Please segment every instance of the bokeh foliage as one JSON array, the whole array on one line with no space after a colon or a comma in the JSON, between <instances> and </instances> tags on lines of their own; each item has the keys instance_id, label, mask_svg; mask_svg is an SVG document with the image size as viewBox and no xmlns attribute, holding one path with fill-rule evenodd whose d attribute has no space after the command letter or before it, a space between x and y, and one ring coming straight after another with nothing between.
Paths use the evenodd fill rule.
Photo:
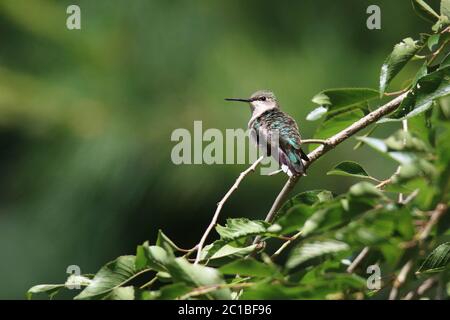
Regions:
<instances>
[{"instance_id":1,"label":"bokeh foliage","mask_svg":"<svg viewBox=\"0 0 450 320\"><path fill-rule=\"evenodd\" d=\"M383 98L393 79L412 59L423 61L415 76L405 82L401 91L387 96L406 92L396 111L377 122L381 128L390 122L403 124L402 129L382 139L373 136L374 129L359 137L358 147L370 147L399 166L387 180L373 176L356 161L343 161L334 166L327 175L351 177L366 180L352 185L347 191L337 194L326 189L303 192L288 200L279 211L274 221L251 220L247 218L228 218L225 225L215 225L219 239L199 251L200 260L193 261L189 257L196 249L183 250L160 230L155 244L145 242L137 248L136 255L121 256L105 265L94 275L70 276L64 284L34 286L28 291L28 295L45 292L52 297L61 289L77 283L84 288L74 299L343 299L447 298L450 279L448 264L450 257L449 207L450 201L450 116L447 96L450 92L448 35L450 31L450 1L442 0L439 15L423 1L412 0L416 11L434 16L433 34L422 34L418 40L406 38L396 45L381 67L379 91L362 88L324 90L313 97L313 102L319 105L309 120L323 119L316 131L316 135L330 137L383 103ZM379 285L372 287L367 280L367 273L374 265L383 273L378 276ZM284 244L273 252L275 239L283 240ZM261 237L261 242L251 242L255 236Z\"/></svg>"},{"instance_id":2,"label":"bokeh foliage","mask_svg":"<svg viewBox=\"0 0 450 320\"><path fill-rule=\"evenodd\" d=\"M375 76L394 42L430 29L427 22L418 20L411 9L411 1L327 1L327 6L318 6L314 0L275 5L270 1L171 2L163 1L76 1L82 9L82 31L68 31L65 27L66 7L75 1L26 0L2 0L0 4L0 22L3 44L0 56L0 141L1 148L0 225L2 298L22 298L25 290L36 282L57 283L63 278L68 265L78 264L84 273L100 269L104 262L133 249L136 244L153 237L161 227L177 243L187 247L194 245L206 225L218 199L244 166L174 166L170 160L170 134L177 127L191 128L193 120L203 120L204 127L227 128L245 127L249 111L231 107L222 102L222 97L246 95L257 89L270 88L276 92L285 110L299 120L303 137L313 137L316 124L301 120L314 108L311 97L324 88L347 87L377 87L378 81ZM397 166L365 146L353 152L353 141L342 146L314 166L296 190L326 189L338 194L345 192L357 179L323 174L343 160L358 160L374 177L387 178ZM224 217L262 218L285 178L281 177L255 177L248 179L224 211ZM370 31L365 27L366 9L369 4L379 4L382 9L382 30ZM401 87L403 80L413 77L420 62L412 61L394 81L393 86ZM398 124L386 124L374 135L385 138L398 128Z\"/></svg>"}]
</instances>

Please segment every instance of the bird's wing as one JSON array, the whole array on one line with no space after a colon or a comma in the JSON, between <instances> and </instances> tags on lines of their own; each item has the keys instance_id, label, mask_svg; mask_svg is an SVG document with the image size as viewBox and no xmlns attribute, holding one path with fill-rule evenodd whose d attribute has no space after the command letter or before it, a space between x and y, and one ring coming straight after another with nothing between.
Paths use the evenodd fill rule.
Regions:
<instances>
[{"instance_id":1,"label":"bird's wing","mask_svg":"<svg viewBox=\"0 0 450 320\"><path fill-rule=\"evenodd\" d=\"M253 137L259 146L267 146L268 155L270 155L272 139L277 138L273 136L276 131L278 135L279 147L284 153L291 153L287 151L290 150L297 154L303 159L307 161L309 160L307 156L301 148L301 139L296 121L290 117L290 116L279 110L270 110L262 115L258 120L253 122L252 127L254 131ZM294 155L290 156L294 158Z\"/></svg>"},{"instance_id":2,"label":"bird's wing","mask_svg":"<svg viewBox=\"0 0 450 320\"><path fill-rule=\"evenodd\" d=\"M300 136L298 127L295 121L288 115L283 113L281 117L282 120L271 123L271 130L277 130L279 134L281 144L284 145L293 147L295 149L300 149L301 142L301 138Z\"/></svg>"},{"instance_id":3,"label":"bird's wing","mask_svg":"<svg viewBox=\"0 0 450 320\"><path fill-rule=\"evenodd\" d=\"M294 119L287 114L283 113L283 121L279 122L278 128L273 128L279 130L280 140L280 144L283 149L290 149L292 148L298 151L302 159L309 161L308 157L301 147L301 135L300 137L298 126Z\"/></svg>"}]
</instances>

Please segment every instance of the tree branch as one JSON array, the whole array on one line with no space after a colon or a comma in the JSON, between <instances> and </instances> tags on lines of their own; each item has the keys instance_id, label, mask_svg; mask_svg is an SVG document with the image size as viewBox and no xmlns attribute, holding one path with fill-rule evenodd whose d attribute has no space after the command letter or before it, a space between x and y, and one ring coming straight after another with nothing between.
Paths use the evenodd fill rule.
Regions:
<instances>
[{"instance_id":1,"label":"tree branch","mask_svg":"<svg viewBox=\"0 0 450 320\"><path fill-rule=\"evenodd\" d=\"M398 275L394 281L394 283L389 295L389 300L394 300L398 297L399 288L403 285L406 280L406 279L414 264L412 259L411 259L403 266Z\"/></svg>"},{"instance_id":2,"label":"tree branch","mask_svg":"<svg viewBox=\"0 0 450 320\"><path fill-rule=\"evenodd\" d=\"M307 168L315 161L330 150L364 128L377 121L384 116L394 111L400 104L407 95L409 91L407 91L362 118L343 130L331 137L325 140L318 140L310 139L315 143L320 141L321 145L308 154L309 161L305 163L305 168ZM299 175L290 177L278 195L273 204L264 221L271 223L273 221L278 211L286 199L287 195L290 193L302 176ZM282 247L274 253L274 258L278 256L286 247L302 234L296 234L293 239L284 243ZM253 244L260 242L260 237L255 237Z\"/></svg>"},{"instance_id":3,"label":"tree branch","mask_svg":"<svg viewBox=\"0 0 450 320\"><path fill-rule=\"evenodd\" d=\"M429 221L425 226L421 233L419 235L417 240L422 241L426 239L429 235L430 234L433 227L439 220L446 211L447 209L447 205L443 203L439 203L433 212Z\"/></svg>"},{"instance_id":4,"label":"tree branch","mask_svg":"<svg viewBox=\"0 0 450 320\"><path fill-rule=\"evenodd\" d=\"M217 222L218 218L223 206L227 200L238 187L241 182L250 172L254 172L258 164L263 160L264 156L261 156L248 168L245 171L241 172L239 176L233 185L228 191L219 203L217 204L217 208L212 219L210 223L196 247L197 253L196 258L194 263L196 264L200 261L202 248L209 234Z\"/></svg>"},{"instance_id":5,"label":"tree branch","mask_svg":"<svg viewBox=\"0 0 450 320\"><path fill-rule=\"evenodd\" d=\"M251 282L245 282L243 283L226 283L213 285L198 287L187 293L178 298L178 300L186 300L189 298L201 295L204 295L210 292L226 288L236 289L240 289L253 286L255 284Z\"/></svg>"},{"instance_id":6,"label":"tree branch","mask_svg":"<svg viewBox=\"0 0 450 320\"><path fill-rule=\"evenodd\" d=\"M324 144L321 145L308 154L309 161L305 163L305 168L308 168L309 166L323 155L350 137L371 124L377 121L384 116L394 111L406 97L409 91L408 91L398 96L389 102L368 114L345 129L331 137L325 140ZM302 176L294 176L289 178L282 190L278 195L265 219L266 222L272 222L278 210L284 202L286 197L295 186L301 177Z\"/></svg>"},{"instance_id":7,"label":"tree branch","mask_svg":"<svg viewBox=\"0 0 450 320\"><path fill-rule=\"evenodd\" d=\"M274 252L270 258L273 260L274 260L281 254L284 249L290 245L290 244L301 236L303 232L301 231L299 231L288 240L284 242L276 252Z\"/></svg>"},{"instance_id":8,"label":"tree branch","mask_svg":"<svg viewBox=\"0 0 450 320\"><path fill-rule=\"evenodd\" d=\"M343 130L331 137L325 140L312 139L306 142L322 144L307 155L311 161L305 162L305 168L309 167L316 160L339 144L364 128L380 119L382 117L394 111L406 96L408 92L405 92L384 105L373 111ZM197 253L196 258L194 263L196 264L200 261L202 248L210 232L217 222L219 215L224 204L231 195L237 188L246 175L255 170L256 166L263 160L262 156L246 170L241 173L236 181L223 198L218 204L216 211L208 227L196 247ZM265 219L266 222L272 222L277 212L285 200L287 196L302 176L291 176L288 180L281 191L278 195ZM260 238L256 236L254 243L259 242Z\"/></svg>"}]
</instances>

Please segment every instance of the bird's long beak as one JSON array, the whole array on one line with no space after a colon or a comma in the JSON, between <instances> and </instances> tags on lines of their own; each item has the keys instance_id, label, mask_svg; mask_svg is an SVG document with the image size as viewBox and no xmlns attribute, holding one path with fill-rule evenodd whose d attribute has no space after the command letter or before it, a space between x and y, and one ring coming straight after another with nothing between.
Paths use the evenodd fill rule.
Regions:
<instances>
[{"instance_id":1,"label":"bird's long beak","mask_svg":"<svg viewBox=\"0 0 450 320\"><path fill-rule=\"evenodd\" d=\"M226 101L233 101L246 102L248 103L252 101L251 99L234 98L225 98Z\"/></svg>"}]
</instances>

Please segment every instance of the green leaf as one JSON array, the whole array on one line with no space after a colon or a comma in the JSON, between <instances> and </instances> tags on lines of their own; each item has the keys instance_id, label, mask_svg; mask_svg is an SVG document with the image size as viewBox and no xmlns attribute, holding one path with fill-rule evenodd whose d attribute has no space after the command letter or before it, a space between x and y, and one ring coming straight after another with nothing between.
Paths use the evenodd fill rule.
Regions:
<instances>
[{"instance_id":1,"label":"green leaf","mask_svg":"<svg viewBox=\"0 0 450 320\"><path fill-rule=\"evenodd\" d=\"M410 164L414 162L417 158L412 152L408 152L389 151L389 147L387 145L384 140L379 139L370 137L357 137L357 141L358 140L363 142L377 151L398 162L401 164Z\"/></svg>"},{"instance_id":2,"label":"green leaf","mask_svg":"<svg viewBox=\"0 0 450 320\"><path fill-rule=\"evenodd\" d=\"M279 226L280 228L279 234L286 234L290 233L294 231L298 231L302 229L306 221L311 217L315 210L309 205L302 204L298 204L293 207L289 209L287 213L275 220L274 226Z\"/></svg>"},{"instance_id":3,"label":"green leaf","mask_svg":"<svg viewBox=\"0 0 450 320\"><path fill-rule=\"evenodd\" d=\"M64 288L66 286L63 284L44 284L40 285L37 285L30 288L27 292L27 299L31 299L33 294L41 293L45 293L51 298L52 298L58 293L60 289Z\"/></svg>"},{"instance_id":4,"label":"green leaf","mask_svg":"<svg viewBox=\"0 0 450 320\"><path fill-rule=\"evenodd\" d=\"M440 12L441 16L444 16L450 19L450 0L441 0L440 8Z\"/></svg>"},{"instance_id":5,"label":"green leaf","mask_svg":"<svg viewBox=\"0 0 450 320\"><path fill-rule=\"evenodd\" d=\"M401 165L399 170L397 174L391 179L394 184L401 184L414 179L423 177L424 176L433 179L436 177L436 170L434 166L427 161L423 159L418 159L412 163L408 164Z\"/></svg>"},{"instance_id":6,"label":"green leaf","mask_svg":"<svg viewBox=\"0 0 450 320\"><path fill-rule=\"evenodd\" d=\"M367 283L366 279L355 274L330 273L330 272L319 278L311 284L312 289L306 288L299 294L299 299L342 299L346 297L345 292L352 291L356 291L363 292L367 287Z\"/></svg>"},{"instance_id":7,"label":"green leaf","mask_svg":"<svg viewBox=\"0 0 450 320\"><path fill-rule=\"evenodd\" d=\"M410 132L406 132L402 130L399 130L386 139L384 141L387 146L389 150L401 151L422 152L428 152L429 149L425 142L420 139L413 136Z\"/></svg>"},{"instance_id":8,"label":"green leaf","mask_svg":"<svg viewBox=\"0 0 450 320\"><path fill-rule=\"evenodd\" d=\"M138 271L135 266L135 256L120 256L115 260L108 263L100 269L88 286L79 294L74 299L96 299L104 297L111 293L115 289L126 283L137 275Z\"/></svg>"},{"instance_id":9,"label":"green leaf","mask_svg":"<svg viewBox=\"0 0 450 320\"><path fill-rule=\"evenodd\" d=\"M298 218L303 219L298 215L305 216L305 220L312 212L309 212L313 209L310 207L333 199L333 193L327 190L320 189L316 190L307 191L300 193L286 201L278 212L274 221L283 227L283 230L279 233L285 233L290 232L286 230L285 231L284 227L291 227L289 231L297 230L295 228L291 228L298 223L304 223L304 220L299 222ZM296 206L301 205L298 207Z\"/></svg>"},{"instance_id":10,"label":"green leaf","mask_svg":"<svg viewBox=\"0 0 450 320\"><path fill-rule=\"evenodd\" d=\"M244 289L244 291L240 299L243 300L284 300L293 299L297 297L296 292L300 290L297 288L288 288L280 284L272 284L265 282L261 282L249 288Z\"/></svg>"},{"instance_id":11,"label":"green leaf","mask_svg":"<svg viewBox=\"0 0 450 320\"><path fill-rule=\"evenodd\" d=\"M372 184L368 182L360 182L356 184L355 184L350 188L349 192L352 196L361 197L379 197L383 195L381 191L378 189Z\"/></svg>"},{"instance_id":12,"label":"green leaf","mask_svg":"<svg viewBox=\"0 0 450 320\"><path fill-rule=\"evenodd\" d=\"M27 295L27 299L31 299L33 294L40 293L46 293L51 299L58 293L60 289L64 288L73 289L77 289L83 286L87 286L91 283L91 279L84 275L77 275L73 274L69 276L64 284L48 284L38 285L34 286L28 290Z\"/></svg>"},{"instance_id":13,"label":"green leaf","mask_svg":"<svg viewBox=\"0 0 450 320\"><path fill-rule=\"evenodd\" d=\"M378 91L373 89L367 88L339 88L335 89L328 89L321 92L316 95L312 98L312 102L317 104L328 108L328 110L333 110L355 106L361 105L364 102L377 98L379 93Z\"/></svg>"},{"instance_id":14,"label":"green leaf","mask_svg":"<svg viewBox=\"0 0 450 320\"><path fill-rule=\"evenodd\" d=\"M247 237L252 236L262 235L266 233L269 226L269 224L263 221L257 220L250 220L246 218L236 218L234 219L227 219L227 222L225 226L217 225L216 230L219 234L222 240L229 242L234 241L238 239Z\"/></svg>"},{"instance_id":15,"label":"green leaf","mask_svg":"<svg viewBox=\"0 0 450 320\"><path fill-rule=\"evenodd\" d=\"M339 114L322 122L320 126L317 129L313 137L319 139L324 139L328 138L341 131L355 122L362 118L364 115L363 111L358 109L350 110Z\"/></svg>"},{"instance_id":16,"label":"green leaf","mask_svg":"<svg viewBox=\"0 0 450 320\"><path fill-rule=\"evenodd\" d=\"M129 286L125 287L118 287L113 289L110 294L105 297L105 300L134 300L135 298L135 290L133 286Z\"/></svg>"},{"instance_id":17,"label":"green leaf","mask_svg":"<svg viewBox=\"0 0 450 320\"><path fill-rule=\"evenodd\" d=\"M392 52L385 61L382 66L380 74L380 94L383 95L389 84L392 80L400 71L413 56L415 55L419 48L416 41L411 38L407 38L395 46Z\"/></svg>"},{"instance_id":18,"label":"green leaf","mask_svg":"<svg viewBox=\"0 0 450 320\"><path fill-rule=\"evenodd\" d=\"M143 245L139 246L138 245L135 262L135 266L136 270L140 270L146 268L150 268L157 271L167 271L165 266L169 261L169 257L166 250L158 246L149 246L147 241Z\"/></svg>"},{"instance_id":19,"label":"green leaf","mask_svg":"<svg viewBox=\"0 0 450 320\"><path fill-rule=\"evenodd\" d=\"M437 146L439 146L438 151L438 161L439 161L436 165L438 166L439 174L438 185L440 190L446 191L444 194L444 201L449 201L450 199L450 143L450 123L446 121L445 125L442 125L442 131L438 137ZM449 217L450 215L448 211L447 214L443 217L444 222L446 219L450 224Z\"/></svg>"},{"instance_id":20,"label":"green leaf","mask_svg":"<svg viewBox=\"0 0 450 320\"><path fill-rule=\"evenodd\" d=\"M225 283L220 273L216 269L197 264L191 264L184 258L180 257L172 260L167 266L169 272L175 282L182 282L190 286L197 287L221 285ZM227 288L223 288L204 294L210 299L214 299L227 300L231 299L231 291Z\"/></svg>"},{"instance_id":21,"label":"green leaf","mask_svg":"<svg viewBox=\"0 0 450 320\"><path fill-rule=\"evenodd\" d=\"M288 212L291 208L298 204L304 204L312 206L316 204L328 201L333 199L333 195L331 191L326 190L322 189L312 190L303 192L298 194L286 201L278 212L278 216L282 216Z\"/></svg>"},{"instance_id":22,"label":"green leaf","mask_svg":"<svg viewBox=\"0 0 450 320\"><path fill-rule=\"evenodd\" d=\"M377 90L366 88L339 88L337 89L331 89L325 90L319 93L312 98L312 101L320 106L309 113L306 119L310 121L316 120L320 118L326 113L328 119L340 113L355 109L360 109L365 110L368 101L377 98L379 94Z\"/></svg>"},{"instance_id":23,"label":"green leaf","mask_svg":"<svg viewBox=\"0 0 450 320\"><path fill-rule=\"evenodd\" d=\"M179 251L179 247L166 235L161 231L163 230L158 230L158 234L156 242L156 246L158 246L163 248L166 250L168 250L168 248L171 248L172 250Z\"/></svg>"},{"instance_id":24,"label":"green leaf","mask_svg":"<svg viewBox=\"0 0 450 320\"><path fill-rule=\"evenodd\" d=\"M352 195L354 196L341 197L342 196L323 206L312 214L306 221L301 229L303 238L313 234L323 233L337 227L347 224L358 216L373 208L373 207L378 201L378 199L371 196L369 197L360 197Z\"/></svg>"},{"instance_id":25,"label":"green leaf","mask_svg":"<svg viewBox=\"0 0 450 320\"><path fill-rule=\"evenodd\" d=\"M326 229L328 229L337 225L344 222L343 216L344 210L342 206L338 204L332 204L334 205L318 210L306 220L301 230L303 236L307 236L313 233L317 233Z\"/></svg>"},{"instance_id":26,"label":"green leaf","mask_svg":"<svg viewBox=\"0 0 450 320\"><path fill-rule=\"evenodd\" d=\"M416 74L410 86L414 88L417 84L417 83L420 79L428 74L428 65L426 60L419 69Z\"/></svg>"},{"instance_id":27,"label":"green leaf","mask_svg":"<svg viewBox=\"0 0 450 320\"><path fill-rule=\"evenodd\" d=\"M366 137L358 137L357 139L365 143L376 150L380 152L384 155L400 163L400 170L392 179L393 183L398 184L424 176L431 178L436 176L436 168L422 156L419 154L429 152L429 147L421 140L411 135L410 133L400 130L385 140Z\"/></svg>"},{"instance_id":28,"label":"green leaf","mask_svg":"<svg viewBox=\"0 0 450 320\"><path fill-rule=\"evenodd\" d=\"M156 273L156 276L158 280L165 283L173 281L171 275L167 272L163 271L160 271Z\"/></svg>"},{"instance_id":29,"label":"green leaf","mask_svg":"<svg viewBox=\"0 0 450 320\"><path fill-rule=\"evenodd\" d=\"M338 241L332 240L327 240L325 241L319 241L308 243L303 244L293 249L286 263L286 268L290 269L294 268L303 263L309 260L323 256L349 250L350 248L346 243Z\"/></svg>"},{"instance_id":30,"label":"green leaf","mask_svg":"<svg viewBox=\"0 0 450 320\"><path fill-rule=\"evenodd\" d=\"M73 274L69 276L64 285L65 287L70 289L75 288L83 287L87 286L93 281L91 280L92 276L89 277L85 275L79 275Z\"/></svg>"},{"instance_id":31,"label":"green leaf","mask_svg":"<svg viewBox=\"0 0 450 320\"><path fill-rule=\"evenodd\" d=\"M256 249L257 245L252 245L244 247L237 247L227 244L222 240L218 240L212 244L205 247L202 251L201 257L201 261L210 260L220 259L225 258L234 258L246 256L246 255L252 253Z\"/></svg>"},{"instance_id":32,"label":"green leaf","mask_svg":"<svg viewBox=\"0 0 450 320\"><path fill-rule=\"evenodd\" d=\"M171 284L161 287L159 294L158 298L156 299L163 300L172 300L182 296L194 289L192 286L189 286L184 283L173 283L175 284Z\"/></svg>"},{"instance_id":33,"label":"green leaf","mask_svg":"<svg viewBox=\"0 0 450 320\"><path fill-rule=\"evenodd\" d=\"M440 272L446 269L448 265L450 258L450 242L447 242L440 245L431 252L427 257L417 272L418 274L429 273L433 273Z\"/></svg>"},{"instance_id":34,"label":"green leaf","mask_svg":"<svg viewBox=\"0 0 450 320\"><path fill-rule=\"evenodd\" d=\"M319 106L313 110L306 116L306 120L310 121L314 121L320 119L323 115L327 113L328 109L322 106Z\"/></svg>"},{"instance_id":35,"label":"green leaf","mask_svg":"<svg viewBox=\"0 0 450 320\"><path fill-rule=\"evenodd\" d=\"M347 176L363 178L372 179L371 177L361 165L355 162L351 161L343 161L335 166L333 169L327 172L327 175L336 175Z\"/></svg>"},{"instance_id":36,"label":"green leaf","mask_svg":"<svg viewBox=\"0 0 450 320\"><path fill-rule=\"evenodd\" d=\"M430 36L427 41L427 45L430 51L433 51L435 47L439 42L440 36L440 34L434 34Z\"/></svg>"},{"instance_id":37,"label":"green leaf","mask_svg":"<svg viewBox=\"0 0 450 320\"><path fill-rule=\"evenodd\" d=\"M432 22L434 22L439 19L439 15L423 0L411 0L413 8L419 16L427 21Z\"/></svg>"},{"instance_id":38,"label":"green leaf","mask_svg":"<svg viewBox=\"0 0 450 320\"><path fill-rule=\"evenodd\" d=\"M392 151L419 152L428 152L429 150L428 146L420 139L414 136L410 132L406 132L402 130L399 130L386 139L382 140L380 139L368 137L358 137L357 139L365 143L376 150L380 152L385 153Z\"/></svg>"},{"instance_id":39,"label":"green leaf","mask_svg":"<svg viewBox=\"0 0 450 320\"><path fill-rule=\"evenodd\" d=\"M445 69L445 68L450 66L450 53L448 53L443 59L441 63L440 64L439 68L441 69Z\"/></svg>"},{"instance_id":40,"label":"green leaf","mask_svg":"<svg viewBox=\"0 0 450 320\"><path fill-rule=\"evenodd\" d=\"M397 226L397 221L402 221L405 225L400 226L401 232L414 232L414 230L408 229L406 225L409 225L412 229L413 227L411 216L408 210L399 210L395 207L390 210L383 208L369 211L362 215L360 219L354 220L336 232L336 238L353 246L379 246L388 244L392 241L393 234Z\"/></svg>"},{"instance_id":41,"label":"green leaf","mask_svg":"<svg viewBox=\"0 0 450 320\"><path fill-rule=\"evenodd\" d=\"M385 142L381 139L370 137L358 137L356 138L374 149L382 153L386 153L388 150L388 148Z\"/></svg>"},{"instance_id":42,"label":"green leaf","mask_svg":"<svg viewBox=\"0 0 450 320\"><path fill-rule=\"evenodd\" d=\"M219 271L225 274L238 275L245 276L266 277L270 277L274 275L277 271L275 268L269 265L262 263L250 258L244 259L234 261L230 263L219 268Z\"/></svg>"},{"instance_id":43,"label":"green leaf","mask_svg":"<svg viewBox=\"0 0 450 320\"><path fill-rule=\"evenodd\" d=\"M376 124L372 126L369 130L363 137L370 137L371 134L376 130L377 126L377 124ZM360 148L363 144L363 142L362 141L358 141L356 145L354 146L353 150L356 150Z\"/></svg>"},{"instance_id":44,"label":"green leaf","mask_svg":"<svg viewBox=\"0 0 450 320\"><path fill-rule=\"evenodd\" d=\"M447 95L450 94L450 67L445 67L420 78L414 88L402 102L399 108L387 118L380 119L378 123L397 121L401 121L415 116L427 110L431 107L434 100Z\"/></svg>"}]
</instances>

